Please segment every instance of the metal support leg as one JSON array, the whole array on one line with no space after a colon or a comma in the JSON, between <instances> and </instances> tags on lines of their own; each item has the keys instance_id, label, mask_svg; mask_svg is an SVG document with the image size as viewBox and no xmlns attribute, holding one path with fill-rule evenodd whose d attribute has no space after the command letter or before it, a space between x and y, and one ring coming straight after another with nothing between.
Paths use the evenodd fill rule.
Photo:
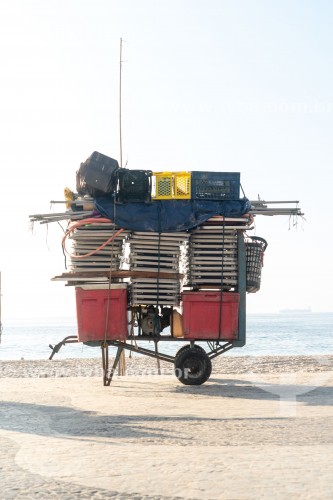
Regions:
<instances>
[{"instance_id":1,"label":"metal support leg","mask_svg":"<svg viewBox=\"0 0 333 500\"><path fill-rule=\"evenodd\" d=\"M157 363L158 375L161 375L160 362L160 360L157 356L156 360L157 358ZM154 341L155 345L155 352L158 356L158 341L156 340Z\"/></svg>"},{"instance_id":2,"label":"metal support leg","mask_svg":"<svg viewBox=\"0 0 333 500\"><path fill-rule=\"evenodd\" d=\"M101 345L102 353L102 357L103 377L103 385L106 386L107 384L107 376L109 363L108 350L108 344L105 342L104 341Z\"/></svg>"},{"instance_id":3,"label":"metal support leg","mask_svg":"<svg viewBox=\"0 0 333 500\"><path fill-rule=\"evenodd\" d=\"M119 362L120 357L123 351L123 347L122 346L118 346L118 347L115 359L112 367L110 371L110 374L108 374L109 368L109 366L108 345L102 344L101 349L102 347L102 352L103 374L103 385L106 386L110 386L113 376Z\"/></svg>"}]
</instances>

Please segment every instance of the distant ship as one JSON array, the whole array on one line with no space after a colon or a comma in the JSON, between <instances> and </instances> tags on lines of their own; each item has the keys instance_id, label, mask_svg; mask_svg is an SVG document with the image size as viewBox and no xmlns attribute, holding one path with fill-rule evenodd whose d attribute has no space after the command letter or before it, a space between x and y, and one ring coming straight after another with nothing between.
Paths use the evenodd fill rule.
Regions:
<instances>
[{"instance_id":1,"label":"distant ship","mask_svg":"<svg viewBox=\"0 0 333 500\"><path fill-rule=\"evenodd\" d=\"M278 312L282 313L311 313L312 311L310 306L307 307L309 308L301 309L283 309Z\"/></svg>"}]
</instances>

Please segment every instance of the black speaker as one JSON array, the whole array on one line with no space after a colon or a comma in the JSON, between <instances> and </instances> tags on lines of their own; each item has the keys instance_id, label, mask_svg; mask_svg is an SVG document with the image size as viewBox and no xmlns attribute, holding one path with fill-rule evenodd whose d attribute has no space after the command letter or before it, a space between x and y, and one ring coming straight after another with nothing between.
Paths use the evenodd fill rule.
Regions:
<instances>
[{"instance_id":1,"label":"black speaker","mask_svg":"<svg viewBox=\"0 0 333 500\"><path fill-rule=\"evenodd\" d=\"M89 194L93 196L103 195L111 193L115 191L117 178L116 174L119 169L119 165L116 160L100 153L95 151L85 162L81 163L80 167L76 174L76 186L78 194Z\"/></svg>"}]
</instances>

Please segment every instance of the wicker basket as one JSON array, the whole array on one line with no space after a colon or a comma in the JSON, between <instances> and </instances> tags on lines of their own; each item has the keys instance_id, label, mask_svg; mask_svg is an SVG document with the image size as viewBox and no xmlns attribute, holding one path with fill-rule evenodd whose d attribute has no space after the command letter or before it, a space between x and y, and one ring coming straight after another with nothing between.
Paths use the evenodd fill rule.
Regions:
<instances>
[{"instance_id":1,"label":"wicker basket","mask_svg":"<svg viewBox=\"0 0 333 500\"><path fill-rule=\"evenodd\" d=\"M263 264L264 253L267 247L267 242L263 238L257 237L251 237L250 240L245 243L246 249L246 291L250 293L254 293L259 291L261 282L261 272Z\"/></svg>"}]
</instances>

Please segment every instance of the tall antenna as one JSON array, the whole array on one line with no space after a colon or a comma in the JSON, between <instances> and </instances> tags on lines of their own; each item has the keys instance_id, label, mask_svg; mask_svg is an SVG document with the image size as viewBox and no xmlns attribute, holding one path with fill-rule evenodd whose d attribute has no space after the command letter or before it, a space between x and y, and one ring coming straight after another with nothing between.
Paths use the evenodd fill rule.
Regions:
<instances>
[{"instance_id":1,"label":"tall antenna","mask_svg":"<svg viewBox=\"0 0 333 500\"><path fill-rule=\"evenodd\" d=\"M2 327L1 314L1 297L2 299L1 290L1 270L0 273L0 344L1 342Z\"/></svg>"},{"instance_id":2,"label":"tall antenna","mask_svg":"<svg viewBox=\"0 0 333 500\"><path fill-rule=\"evenodd\" d=\"M121 37L120 39L120 49L119 70L119 129L120 149L120 167L122 168L122 138L122 61L122 45L123 41Z\"/></svg>"}]
</instances>

